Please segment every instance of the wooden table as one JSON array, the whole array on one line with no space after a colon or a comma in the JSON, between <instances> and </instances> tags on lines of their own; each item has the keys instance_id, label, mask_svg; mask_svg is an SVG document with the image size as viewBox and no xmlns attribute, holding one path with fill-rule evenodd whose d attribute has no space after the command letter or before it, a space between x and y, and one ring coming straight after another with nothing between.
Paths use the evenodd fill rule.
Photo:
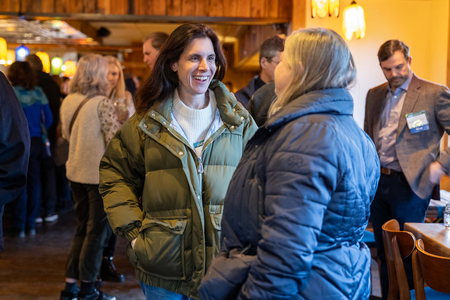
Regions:
<instances>
[{"instance_id":1,"label":"wooden table","mask_svg":"<svg viewBox=\"0 0 450 300\"><path fill-rule=\"evenodd\" d=\"M433 254L437 255L450 257L450 229L446 229L442 223L405 223L404 230L411 232L415 235L416 239L423 239L425 246L425 250Z\"/></svg>"}]
</instances>

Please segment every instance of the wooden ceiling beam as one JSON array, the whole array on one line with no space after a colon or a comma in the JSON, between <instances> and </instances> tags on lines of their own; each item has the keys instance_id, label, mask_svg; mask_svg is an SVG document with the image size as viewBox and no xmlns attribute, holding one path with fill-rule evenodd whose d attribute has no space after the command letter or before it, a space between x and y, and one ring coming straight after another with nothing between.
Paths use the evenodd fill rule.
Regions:
<instances>
[{"instance_id":1,"label":"wooden ceiling beam","mask_svg":"<svg viewBox=\"0 0 450 300\"><path fill-rule=\"evenodd\" d=\"M114 15L92 14L85 13L81 14L47 13L23 13L21 16L28 20L47 20L60 19L67 22L71 21L96 22L111 22L152 23L172 23L199 22L213 24L219 24L226 23L232 25L266 25L278 23L286 23L290 22L289 18L253 18L231 17L220 17L198 16L172 16L150 15ZM0 12L0 16L7 17L17 17L17 13L5 12Z\"/></svg>"}]
</instances>

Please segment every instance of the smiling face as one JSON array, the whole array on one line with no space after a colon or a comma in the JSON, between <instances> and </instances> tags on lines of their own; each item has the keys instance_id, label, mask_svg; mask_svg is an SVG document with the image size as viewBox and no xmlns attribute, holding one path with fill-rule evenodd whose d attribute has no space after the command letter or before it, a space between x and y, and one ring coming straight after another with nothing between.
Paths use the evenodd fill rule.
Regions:
<instances>
[{"instance_id":1,"label":"smiling face","mask_svg":"<svg viewBox=\"0 0 450 300\"><path fill-rule=\"evenodd\" d=\"M197 100L204 100L206 91L207 91L210 83L213 78L216 71L216 57L213 45L209 38L196 38L190 42L184 50L179 59L179 60L171 65L172 70L178 74L179 84L178 91L181 99L185 102L191 103Z\"/></svg>"},{"instance_id":2,"label":"smiling face","mask_svg":"<svg viewBox=\"0 0 450 300\"><path fill-rule=\"evenodd\" d=\"M408 79L410 74L410 68L412 57L405 58L404 54L400 51L395 51L393 55L386 60L381 62L380 65L385 77L388 81L390 86L394 91L399 87L403 85Z\"/></svg>"},{"instance_id":3,"label":"smiling face","mask_svg":"<svg viewBox=\"0 0 450 300\"><path fill-rule=\"evenodd\" d=\"M116 88L117 86L120 75L120 71L116 65L111 63L109 64L108 65L108 70L107 79L110 85L109 84L109 88L110 90Z\"/></svg>"}]
</instances>

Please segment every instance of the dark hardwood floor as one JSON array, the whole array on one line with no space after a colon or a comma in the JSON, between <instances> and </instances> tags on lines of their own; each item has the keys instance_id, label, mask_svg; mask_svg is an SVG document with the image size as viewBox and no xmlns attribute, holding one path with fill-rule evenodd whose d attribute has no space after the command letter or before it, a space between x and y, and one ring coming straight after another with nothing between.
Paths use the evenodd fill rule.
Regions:
<instances>
[{"instance_id":1,"label":"dark hardwood floor","mask_svg":"<svg viewBox=\"0 0 450 300\"><path fill-rule=\"evenodd\" d=\"M74 211L70 210L60 214L58 222L39 224L36 228L36 235L23 238L4 236L5 248L0 254L0 300L6 300L20 299L27 300L59 299L60 292L64 287L64 277L65 265L72 239L76 226ZM125 239L118 238L114 260L117 270L124 274L126 280L121 283L103 282L102 290L111 295L116 296L118 300L133 299L145 299L138 282L135 277L134 270L125 254ZM5 215L4 225L8 228L8 215Z\"/></svg>"}]
</instances>

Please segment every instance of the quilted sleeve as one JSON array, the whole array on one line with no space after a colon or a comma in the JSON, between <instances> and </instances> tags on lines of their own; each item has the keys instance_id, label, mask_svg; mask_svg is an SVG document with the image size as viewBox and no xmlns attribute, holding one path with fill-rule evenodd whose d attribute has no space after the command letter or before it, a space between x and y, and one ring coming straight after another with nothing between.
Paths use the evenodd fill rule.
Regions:
<instances>
[{"instance_id":1,"label":"quilted sleeve","mask_svg":"<svg viewBox=\"0 0 450 300\"><path fill-rule=\"evenodd\" d=\"M247 279L240 291L238 299L288 299L295 298L307 278L311 268L318 237L322 229L324 215L333 193L336 189L339 180L342 176L340 172L339 151L341 147L338 143L334 129L327 125L302 123L287 124L273 141L269 141L272 145L266 155L266 193L264 201L266 216L261 229L261 238L257 247L257 258L252 262Z\"/></svg>"},{"instance_id":2,"label":"quilted sleeve","mask_svg":"<svg viewBox=\"0 0 450 300\"><path fill-rule=\"evenodd\" d=\"M140 207L140 200L145 173L142 139L137 127L136 115L129 119L112 139L100 163L100 179L99 190L102 196L104 204L104 208L114 233L126 238L130 241L138 236L143 217L143 213Z\"/></svg>"}]
</instances>

